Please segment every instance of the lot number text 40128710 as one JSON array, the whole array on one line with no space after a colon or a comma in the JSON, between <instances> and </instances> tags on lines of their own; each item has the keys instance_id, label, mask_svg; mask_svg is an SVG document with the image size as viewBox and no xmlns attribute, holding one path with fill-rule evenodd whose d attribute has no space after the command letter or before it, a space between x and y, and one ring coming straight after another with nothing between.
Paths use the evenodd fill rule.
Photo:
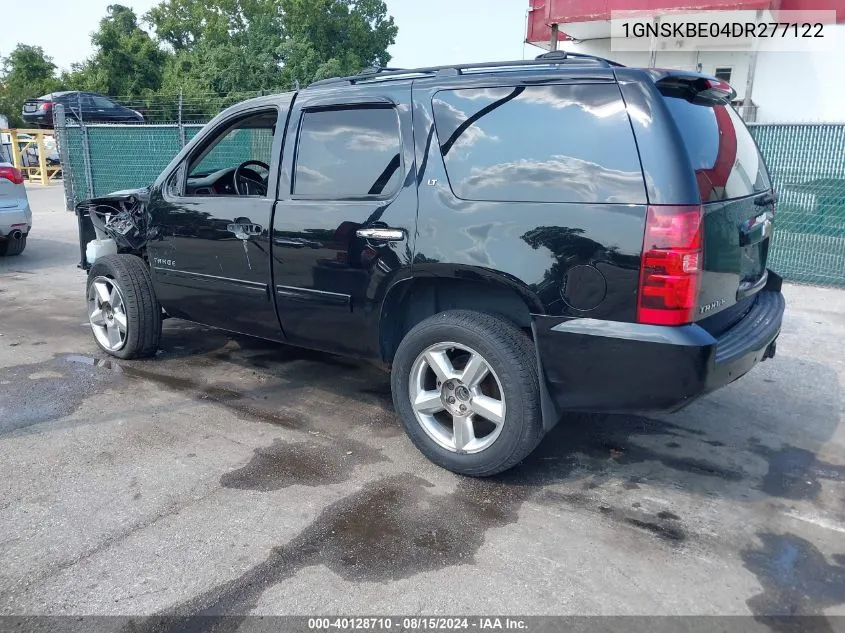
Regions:
<instances>
[{"instance_id":1,"label":"lot number text 40128710","mask_svg":"<svg viewBox=\"0 0 845 633\"><path fill-rule=\"evenodd\" d=\"M315 631L346 631L377 630L388 631L392 630L403 631L419 630L424 631L479 630L516 630L527 631L528 627L526 621L519 618L503 617L432 617L415 616L411 617L317 617L308 619L308 629Z\"/></svg>"}]
</instances>

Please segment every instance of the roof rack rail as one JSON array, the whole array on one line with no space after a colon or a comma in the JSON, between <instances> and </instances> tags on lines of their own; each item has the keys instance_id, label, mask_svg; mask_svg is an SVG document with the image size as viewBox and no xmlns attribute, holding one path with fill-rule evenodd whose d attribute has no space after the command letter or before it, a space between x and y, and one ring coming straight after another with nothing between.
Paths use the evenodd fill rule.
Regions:
<instances>
[{"instance_id":1,"label":"roof rack rail","mask_svg":"<svg viewBox=\"0 0 845 633\"><path fill-rule=\"evenodd\" d=\"M308 87L317 87L343 83L352 85L360 82L384 79L397 79L418 76L451 75L461 75L469 71L479 71L538 66L557 66L565 64L591 62L604 68L617 67L623 67L623 65L608 59L596 56L559 50L545 53L538 56L532 60L522 60L463 64L405 69L382 67L375 67L366 69L355 75L325 79L312 82Z\"/></svg>"}]
</instances>

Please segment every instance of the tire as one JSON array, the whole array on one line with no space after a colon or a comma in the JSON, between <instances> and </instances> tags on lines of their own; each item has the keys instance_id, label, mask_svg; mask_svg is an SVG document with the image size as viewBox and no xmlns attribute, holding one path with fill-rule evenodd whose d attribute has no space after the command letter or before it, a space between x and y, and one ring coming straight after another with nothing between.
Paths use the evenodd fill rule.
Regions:
<instances>
[{"instance_id":1,"label":"tire","mask_svg":"<svg viewBox=\"0 0 845 633\"><path fill-rule=\"evenodd\" d=\"M25 234L19 239L6 238L6 240L0 241L0 256L12 256L21 254L25 249L27 242L27 235Z\"/></svg>"},{"instance_id":2,"label":"tire","mask_svg":"<svg viewBox=\"0 0 845 633\"><path fill-rule=\"evenodd\" d=\"M156 353L160 341L162 320L160 306L155 295L148 266L141 258L133 255L118 254L105 256L96 260L89 271L86 293L89 319L98 346L108 354L123 359L150 357ZM118 331L119 341L111 339L115 327ZM100 310L99 316L94 310ZM109 321L109 312L113 318Z\"/></svg>"},{"instance_id":3,"label":"tire","mask_svg":"<svg viewBox=\"0 0 845 633\"><path fill-rule=\"evenodd\" d=\"M543 437L543 430L535 350L532 340L521 330L509 322L491 315L463 310L441 312L421 322L406 334L396 352L391 373L391 385L394 404L406 433L418 449L432 462L455 473L479 477L490 476L512 468L531 453ZM468 411L478 411L483 397L496 403L497 393L501 396L500 424L495 424L473 412L469 425L473 433L455 433L454 408L465 403ZM443 382L426 359L425 352L439 356L444 353L452 365L445 365L463 376L458 379ZM477 387L469 377L464 385L461 379L471 372L465 371L473 353L480 355L488 370L483 381ZM418 411L417 407L430 407L432 411L449 405L454 409L430 413ZM412 391L421 405L413 406Z\"/></svg>"}]
</instances>

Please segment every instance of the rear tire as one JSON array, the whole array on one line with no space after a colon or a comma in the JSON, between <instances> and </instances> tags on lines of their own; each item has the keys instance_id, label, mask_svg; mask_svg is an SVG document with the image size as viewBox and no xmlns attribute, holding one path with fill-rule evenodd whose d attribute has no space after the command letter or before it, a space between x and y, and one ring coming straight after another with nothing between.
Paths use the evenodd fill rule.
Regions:
<instances>
[{"instance_id":1,"label":"rear tire","mask_svg":"<svg viewBox=\"0 0 845 633\"><path fill-rule=\"evenodd\" d=\"M6 240L0 241L0 256L12 256L21 254L25 249L27 241L27 235L25 234L19 239L6 238Z\"/></svg>"},{"instance_id":2,"label":"rear tire","mask_svg":"<svg viewBox=\"0 0 845 633\"><path fill-rule=\"evenodd\" d=\"M140 258L133 255L118 254L105 256L96 260L89 271L87 287L88 314L95 340L101 349L112 356L125 359L155 356L160 341L162 320L160 306L155 295L148 265Z\"/></svg>"},{"instance_id":3,"label":"rear tire","mask_svg":"<svg viewBox=\"0 0 845 633\"><path fill-rule=\"evenodd\" d=\"M404 338L397 349L391 373L393 401L403 426L412 442L431 461L455 473L477 477L490 476L510 469L530 454L544 434L540 406L539 383L533 342L524 332L509 322L491 315L464 310L452 310L434 315L415 326Z\"/></svg>"}]
</instances>

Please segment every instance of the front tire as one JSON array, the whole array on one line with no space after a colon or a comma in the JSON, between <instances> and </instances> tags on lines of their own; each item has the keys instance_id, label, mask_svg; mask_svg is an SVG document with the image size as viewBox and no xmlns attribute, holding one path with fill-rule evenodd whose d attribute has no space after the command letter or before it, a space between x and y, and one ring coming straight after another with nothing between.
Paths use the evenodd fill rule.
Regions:
<instances>
[{"instance_id":1,"label":"front tire","mask_svg":"<svg viewBox=\"0 0 845 633\"><path fill-rule=\"evenodd\" d=\"M543 436L538 377L533 342L524 332L509 322L491 315L463 310L454 310L437 314L418 324L404 337L396 353L391 374L393 402L408 436L421 452L433 462L453 472L473 476L490 476L504 471L516 465L531 453Z\"/></svg>"},{"instance_id":2,"label":"front tire","mask_svg":"<svg viewBox=\"0 0 845 633\"><path fill-rule=\"evenodd\" d=\"M161 334L161 309L155 295L148 266L141 258L131 255L118 254L105 256L96 260L89 271L87 287L87 304L89 319L95 340L100 348L108 354L123 359L129 359L153 356L157 351Z\"/></svg>"}]
</instances>

